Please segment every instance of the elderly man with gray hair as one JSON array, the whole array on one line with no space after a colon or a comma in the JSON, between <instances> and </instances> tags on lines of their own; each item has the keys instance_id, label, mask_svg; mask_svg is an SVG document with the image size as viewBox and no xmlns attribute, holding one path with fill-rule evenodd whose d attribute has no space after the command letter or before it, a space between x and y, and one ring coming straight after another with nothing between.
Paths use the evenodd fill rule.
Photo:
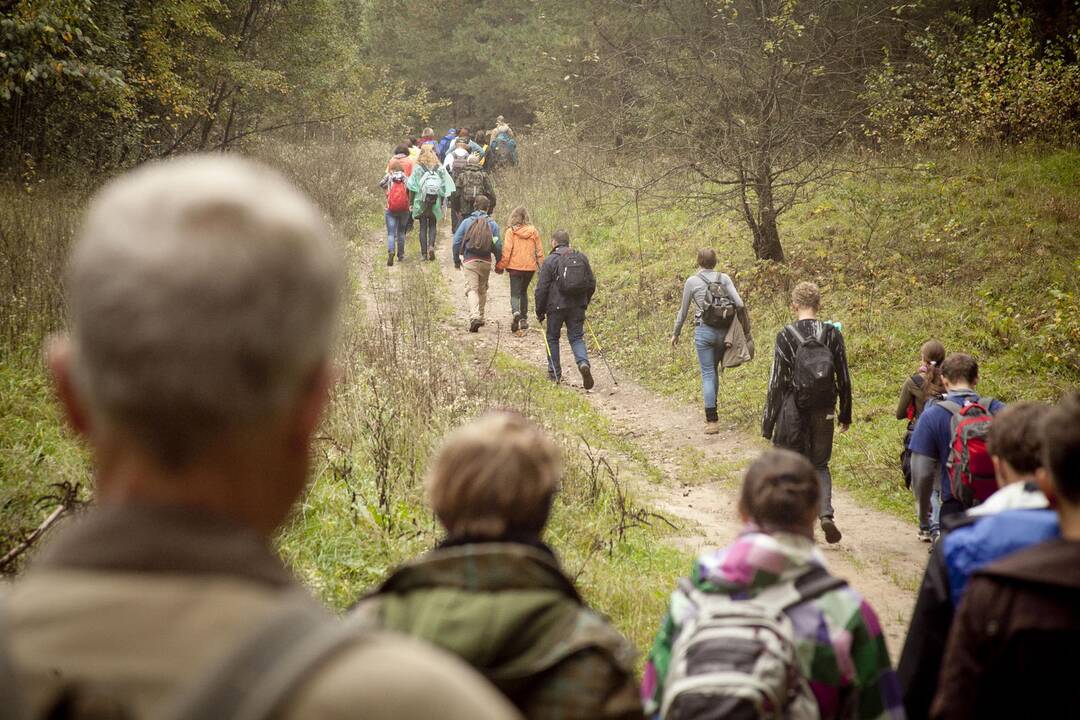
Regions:
<instances>
[{"instance_id":1,"label":"elderly man with gray hair","mask_svg":"<svg viewBox=\"0 0 1080 720\"><path fill-rule=\"evenodd\" d=\"M88 443L95 466L95 505L43 548L2 606L16 676L26 691L32 717L93 717L514 718L513 709L460 660L410 640L347 630L303 591L270 548L271 538L305 488L312 442L333 376L330 359L343 283L341 259L318 209L275 172L237 158L201 156L143 167L112 182L93 200L68 267L69 334L51 342L48 361L70 426Z\"/></svg>"}]
</instances>

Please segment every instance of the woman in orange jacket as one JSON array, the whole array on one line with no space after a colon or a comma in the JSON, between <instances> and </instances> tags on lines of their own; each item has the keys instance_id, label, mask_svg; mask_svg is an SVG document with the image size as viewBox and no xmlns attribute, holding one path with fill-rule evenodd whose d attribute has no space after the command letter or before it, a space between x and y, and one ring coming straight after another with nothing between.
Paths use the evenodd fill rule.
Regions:
<instances>
[{"instance_id":1,"label":"woman in orange jacket","mask_svg":"<svg viewBox=\"0 0 1080 720\"><path fill-rule=\"evenodd\" d=\"M513 317L511 328L512 332L525 331L528 327L528 289L534 274L542 264L544 255L540 234L534 226L530 224L528 213L524 207L517 207L511 212L501 258L496 265L496 271L508 270L510 278L510 294Z\"/></svg>"}]
</instances>

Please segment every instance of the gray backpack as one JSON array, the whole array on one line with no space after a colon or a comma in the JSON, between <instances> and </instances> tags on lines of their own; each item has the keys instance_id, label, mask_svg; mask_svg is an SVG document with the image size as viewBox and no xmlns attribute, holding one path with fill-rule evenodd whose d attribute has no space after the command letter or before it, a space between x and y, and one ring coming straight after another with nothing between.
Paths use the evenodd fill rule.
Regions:
<instances>
[{"instance_id":1,"label":"gray backpack","mask_svg":"<svg viewBox=\"0 0 1080 720\"><path fill-rule=\"evenodd\" d=\"M830 576L824 568L815 566L795 578L766 588L751 598L737 601L724 594L702 592L685 577L679 581L679 587L697 609L696 615L683 626L673 645L660 716L666 720L691 720L701 718L774 718L778 720L818 720L820 713L816 700L801 670L792 624L784 611L844 585L844 581Z\"/></svg>"}]
</instances>

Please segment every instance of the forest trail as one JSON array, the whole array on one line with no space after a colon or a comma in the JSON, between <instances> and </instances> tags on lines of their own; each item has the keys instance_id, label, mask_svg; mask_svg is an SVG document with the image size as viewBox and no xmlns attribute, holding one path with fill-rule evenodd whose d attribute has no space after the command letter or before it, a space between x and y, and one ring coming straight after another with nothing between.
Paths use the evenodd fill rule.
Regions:
<instances>
[{"instance_id":1,"label":"forest trail","mask_svg":"<svg viewBox=\"0 0 1080 720\"><path fill-rule=\"evenodd\" d=\"M736 512L738 485L744 467L767 445L764 440L726 426L718 436L704 436L700 407L675 402L641 386L616 369L617 386L596 350L595 340L586 333L596 387L584 392L565 338L561 341L567 387L584 395L593 407L611 421L619 434L642 449L652 464L663 472L663 483L639 483L635 490L642 503L676 521L679 529L669 542L692 552L729 543L741 526ZM837 522L845 537L836 545L820 544L833 572L851 581L869 600L880 617L894 660L898 658L914 603L916 591L927 560L927 545L917 540L914 527L892 516L860 506L848 492L836 487L833 499ZM463 275L453 267L446 229L442 229L437 252L438 263L451 293L450 301L454 311L446 329L483 352L503 351L539 367L547 367L544 341L530 304L531 325L523 337L510 334L509 276L491 273L485 324L476 335L467 332L468 317ZM692 484L680 482L681 467L703 460L722 465L725 477ZM409 260L390 269L391 275L417 267L414 236L410 235ZM684 345L687 362L695 362Z\"/></svg>"}]
</instances>

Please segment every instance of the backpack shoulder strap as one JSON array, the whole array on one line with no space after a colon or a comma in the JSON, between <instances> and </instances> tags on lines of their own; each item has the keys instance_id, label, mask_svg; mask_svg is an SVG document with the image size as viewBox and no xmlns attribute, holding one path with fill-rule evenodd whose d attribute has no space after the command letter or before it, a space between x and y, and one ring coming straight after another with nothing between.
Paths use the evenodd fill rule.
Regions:
<instances>
[{"instance_id":1,"label":"backpack shoulder strap","mask_svg":"<svg viewBox=\"0 0 1080 720\"><path fill-rule=\"evenodd\" d=\"M240 642L234 651L181 694L165 716L169 720L211 720L215 718L229 718L233 720L266 720L272 717L310 674L335 653L359 638L356 631L338 622L310 600L304 597L302 601L291 601L251 635Z\"/></svg>"},{"instance_id":2,"label":"backpack shoulder strap","mask_svg":"<svg viewBox=\"0 0 1080 720\"><path fill-rule=\"evenodd\" d=\"M997 400L991 397L980 397L978 404L984 408L988 414L994 414L991 409L994 404Z\"/></svg>"},{"instance_id":3,"label":"backpack shoulder strap","mask_svg":"<svg viewBox=\"0 0 1080 720\"><path fill-rule=\"evenodd\" d=\"M934 403L949 411L952 415L956 416L961 413L962 408L959 404L951 400L943 399Z\"/></svg>"},{"instance_id":4,"label":"backpack shoulder strap","mask_svg":"<svg viewBox=\"0 0 1080 720\"><path fill-rule=\"evenodd\" d=\"M796 342L798 347L806 344L806 339L797 329L794 324L789 324L785 326L785 330L791 335Z\"/></svg>"},{"instance_id":5,"label":"backpack shoulder strap","mask_svg":"<svg viewBox=\"0 0 1080 720\"><path fill-rule=\"evenodd\" d=\"M845 586L846 581L829 574L825 567L814 565L794 579L777 583L764 589L754 596L753 601L775 615L792 607L816 598L832 590Z\"/></svg>"}]
</instances>

